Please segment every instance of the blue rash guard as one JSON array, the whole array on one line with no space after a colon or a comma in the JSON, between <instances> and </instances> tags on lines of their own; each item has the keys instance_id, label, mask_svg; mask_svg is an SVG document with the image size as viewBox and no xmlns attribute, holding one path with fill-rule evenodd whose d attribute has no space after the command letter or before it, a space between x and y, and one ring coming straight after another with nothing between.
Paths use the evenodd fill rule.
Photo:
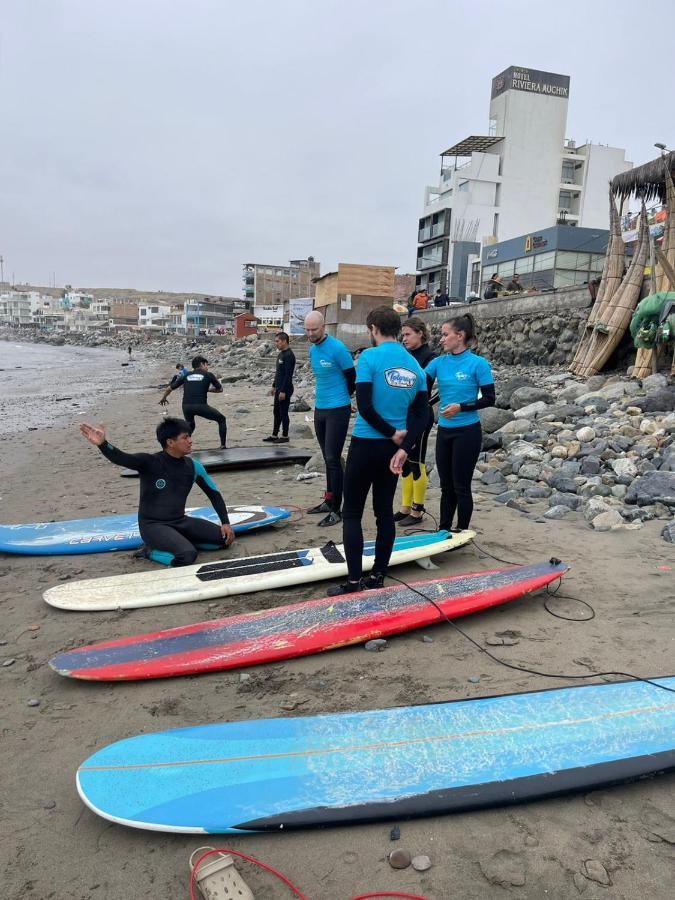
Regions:
<instances>
[{"instance_id":1,"label":"blue rash guard","mask_svg":"<svg viewBox=\"0 0 675 900\"><path fill-rule=\"evenodd\" d=\"M458 354L446 353L430 361L424 371L429 377L437 381L440 398L439 410L450 404L468 405L470 409L464 409L449 419L439 415L438 426L444 428L456 428L470 425L480 422L478 411L480 404L476 406L479 389L494 385L494 380L490 364L484 359L468 349ZM494 404L494 391L492 402Z\"/></svg>"},{"instance_id":2,"label":"blue rash guard","mask_svg":"<svg viewBox=\"0 0 675 900\"><path fill-rule=\"evenodd\" d=\"M315 379L315 409L331 409L350 405L350 400L346 372L354 369L354 363L350 353L342 342L327 334L321 341L309 347L309 360Z\"/></svg>"},{"instance_id":3,"label":"blue rash guard","mask_svg":"<svg viewBox=\"0 0 675 900\"><path fill-rule=\"evenodd\" d=\"M372 405L382 419L394 430L403 430L407 428L409 410L418 393L422 392L426 400L427 381L423 370L412 356L401 345L394 341L384 341L376 347L365 350L360 354L357 365L356 381L357 385L366 383L372 384ZM361 411L358 411L352 435L359 438L378 439L388 436L368 422Z\"/></svg>"}]
</instances>

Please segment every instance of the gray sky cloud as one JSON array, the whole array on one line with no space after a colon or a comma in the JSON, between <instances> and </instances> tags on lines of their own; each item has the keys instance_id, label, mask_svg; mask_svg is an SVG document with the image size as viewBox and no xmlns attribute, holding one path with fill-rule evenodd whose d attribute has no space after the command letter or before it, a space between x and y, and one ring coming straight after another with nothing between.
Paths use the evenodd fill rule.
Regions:
<instances>
[{"instance_id":1,"label":"gray sky cloud","mask_svg":"<svg viewBox=\"0 0 675 900\"><path fill-rule=\"evenodd\" d=\"M341 261L397 265L400 271L414 271L416 227L425 185L437 180L440 150L468 134L486 132L491 78L512 63L571 75L568 136L628 148L628 157L638 164L654 156L654 140L675 146L672 115L673 56L641 45L634 3L615 0L535 7L510 0L357 2L353 0L248 0L141 0L5 0L0 19L0 209L0 251L17 280L48 283L54 271L58 283L240 294L243 261L281 262L313 253L325 272ZM638 13L663 23L664 34L675 24L674 8L652 0L643 0Z\"/></svg>"}]
</instances>

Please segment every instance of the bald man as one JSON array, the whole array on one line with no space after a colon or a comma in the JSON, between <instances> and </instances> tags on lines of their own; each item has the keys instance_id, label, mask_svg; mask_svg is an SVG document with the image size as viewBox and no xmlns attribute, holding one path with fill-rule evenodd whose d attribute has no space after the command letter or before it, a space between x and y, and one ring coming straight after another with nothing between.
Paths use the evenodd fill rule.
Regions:
<instances>
[{"instance_id":1,"label":"bald man","mask_svg":"<svg viewBox=\"0 0 675 900\"><path fill-rule=\"evenodd\" d=\"M343 470L342 453L348 430L351 412L350 398L354 393L356 380L354 362L346 346L340 341L327 334L324 317L315 309L304 318L305 333L310 343L309 355L310 365L315 378L315 406L314 419L315 431L326 467L326 488L322 502L306 512L313 514L326 514L319 524L324 527L338 524L342 521Z\"/></svg>"}]
</instances>

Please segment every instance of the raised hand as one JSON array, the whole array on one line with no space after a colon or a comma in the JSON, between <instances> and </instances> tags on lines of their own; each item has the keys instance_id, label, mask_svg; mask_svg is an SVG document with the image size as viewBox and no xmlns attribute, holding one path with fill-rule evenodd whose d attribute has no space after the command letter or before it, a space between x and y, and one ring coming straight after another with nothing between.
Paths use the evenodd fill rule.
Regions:
<instances>
[{"instance_id":1,"label":"raised hand","mask_svg":"<svg viewBox=\"0 0 675 900\"><path fill-rule=\"evenodd\" d=\"M79 427L82 435L94 446L99 446L106 440L105 430L105 426L102 422L95 426L82 422Z\"/></svg>"}]
</instances>

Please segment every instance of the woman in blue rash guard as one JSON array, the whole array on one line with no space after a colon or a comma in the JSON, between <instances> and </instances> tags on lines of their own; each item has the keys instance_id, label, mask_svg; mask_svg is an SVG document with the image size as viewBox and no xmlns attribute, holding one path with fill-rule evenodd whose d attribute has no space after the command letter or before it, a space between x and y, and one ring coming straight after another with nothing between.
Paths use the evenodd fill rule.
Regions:
<instances>
[{"instance_id":1,"label":"woman in blue rash guard","mask_svg":"<svg viewBox=\"0 0 675 900\"><path fill-rule=\"evenodd\" d=\"M440 529L451 530L454 518L457 513L457 529L463 530L469 527L473 509L471 481L482 443L482 434L478 410L495 405L495 391L493 375L489 363L468 348L475 338L474 320L469 314L449 319L442 324L440 343L443 354L429 362L425 370L429 379L437 382L440 396L436 448L436 462L441 486Z\"/></svg>"}]
</instances>

